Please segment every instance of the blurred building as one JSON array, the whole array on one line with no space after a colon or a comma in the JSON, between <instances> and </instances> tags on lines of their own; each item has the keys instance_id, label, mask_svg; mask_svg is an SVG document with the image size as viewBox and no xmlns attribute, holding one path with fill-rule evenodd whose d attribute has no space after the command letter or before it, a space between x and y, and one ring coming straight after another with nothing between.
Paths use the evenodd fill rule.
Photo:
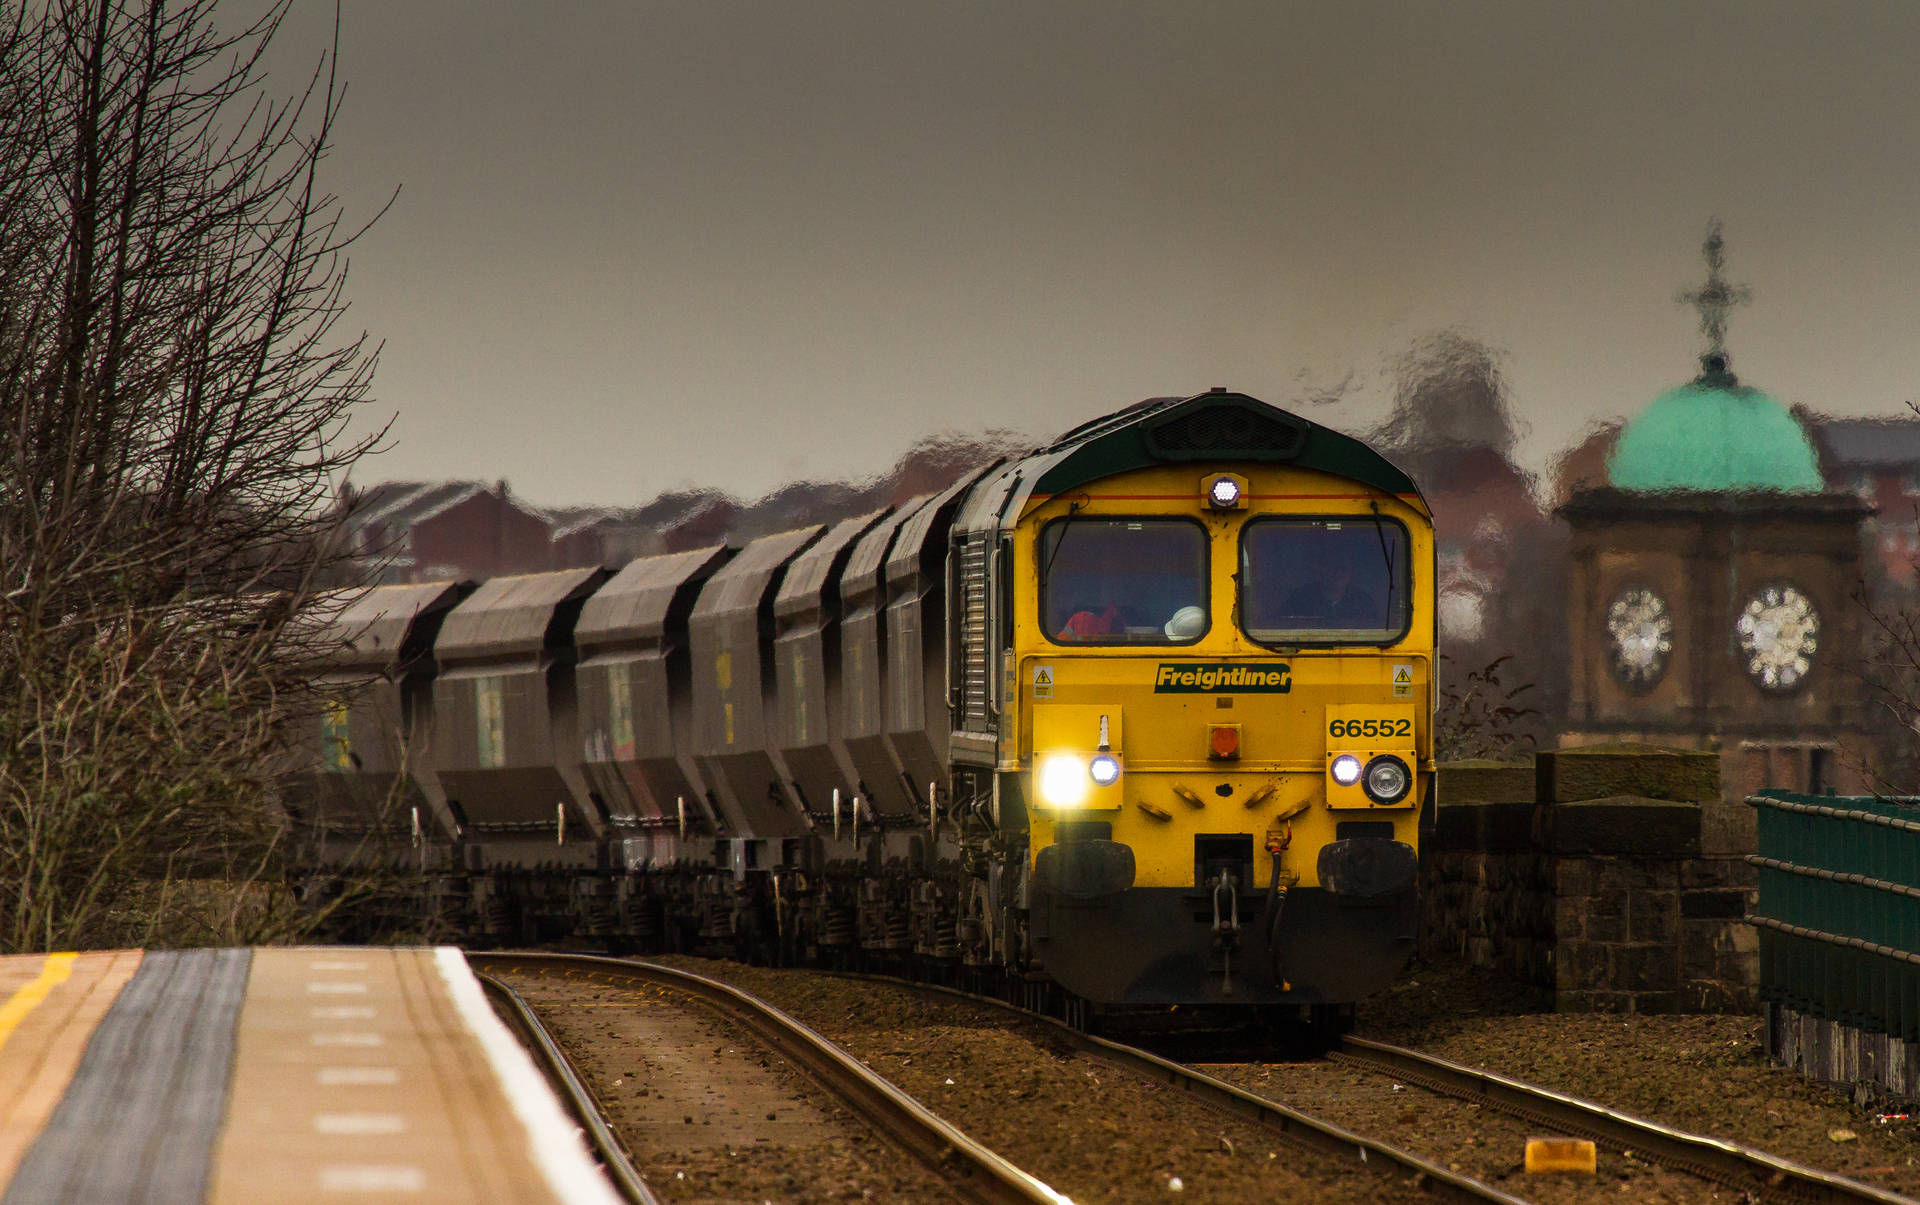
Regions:
<instances>
[{"instance_id":1,"label":"blurred building","mask_svg":"<svg viewBox=\"0 0 1920 1205\"><path fill-rule=\"evenodd\" d=\"M1751 811L1739 802L1762 785L1806 791L1863 787L1866 740L1859 678L1864 620L1853 596L1862 577L1862 527L1872 510L1855 491L1830 489L1808 430L1777 399L1739 381L1730 368L1723 340L1726 310L1739 295L1721 279L1718 232L1707 241L1708 283L1693 295L1711 342L1698 377L1658 396L1615 432L1599 431L1562 464L1567 499L1556 509L1571 533L1567 611L1571 656L1563 746L1629 740L1720 751L1728 809L1714 817L1729 848L1750 846ZM1596 482L1593 462L1603 448L1605 478Z\"/></svg>"},{"instance_id":2,"label":"blurred building","mask_svg":"<svg viewBox=\"0 0 1920 1205\"><path fill-rule=\"evenodd\" d=\"M1005 432L978 438L938 437L910 449L887 474L859 482L796 481L746 505L718 489L671 490L638 507L536 507L513 495L504 481L389 482L340 492L338 539L348 561L336 584L364 581L386 584L483 579L501 575L600 566L619 567L636 558L728 543L739 545L768 532L839 520L944 487L1024 444Z\"/></svg>"},{"instance_id":3,"label":"blurred building","mask_svg":"<svg viewBox=\"0 0 1920 1205\"><path fill-rule=\"evenodd\" d=\"M363 490L346 490L342 499L347 548L352 558L380 584L411 583L474 579L550 567L552 523L548 514L513 497L504 482L447 481L434 483L388 482Z\"/></svg>"},{"instance_id":4,"label":"blurred building","mask_svg":"<svg viewBox=\"0 0 1920 1205\"><path fill-rule=\"evenodd\" d=\"M633 508L595 507L573 507L548 510L551 522L549 567L556 570L597 566L618 566L640 557L660 554L667 550L663 533Z\"/></svg>"},{"instance_id":5,"label":"blurred building","mask_svg":"<svg viewBox=\"0 0 1920 1205\"><path fill-rule=\"evenodd\" d=\"M1823 475L1830 489L1856 495L1876 511L1865 526L1873 558L1871 585L1908 593L1916 589L1916 561L1920 561L1920 417L1897 419L1831 419L1796 406L1794 412L1811 434Z\"/></svg>"},{"instance_id":6,"label":"blurred building","mask_svg":"<svg viewBox=\"0 0 1920 1205\"><path fill-rule=\"evenodd\" d=\"M1441 672L1443 694L1474 689L1471 678L1499 662L1497 691L1520 691L1509 701L1526 715L1516 716L1507 734L1518 740L1543 741L1563 695L1565 653L1559 620L1565 574L1561 534L1539 503L1532 478L1518 467L1512 455L1519 430L1511 411L1498 351L1458 330L1443 330L1417 339L1396 365L1395 404L1386 422L1369 437L1397 465L1417 481L1434 517L1439 635L1445 659Z\"/></svg>"},{"instance_id":7,"label":"blurred building","mask_svg":"<svg viewBox=\"0 0 1920 1205\"><path fill-rule=\"evenodd\" d=\"M1497 448L1464 448L1444 457L1402 456L1395 460L1415 477L1434 515L1436 528L1437 588L1441 638L1451 649L1466 650L1510 645L1515 627L1526 622L1514 606L1531 602L1509 590L1521 572L1515 556L1532 553L1545 533L1547 519L1533 496L1531 479Z\"/></svg>"}]
</instances>

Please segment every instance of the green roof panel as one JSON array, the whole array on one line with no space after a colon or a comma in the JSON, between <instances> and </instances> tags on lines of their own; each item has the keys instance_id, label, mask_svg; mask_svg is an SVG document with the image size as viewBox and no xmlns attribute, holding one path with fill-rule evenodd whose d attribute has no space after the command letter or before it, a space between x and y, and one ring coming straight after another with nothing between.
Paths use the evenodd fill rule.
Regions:
<instances>
[{"instance_id":1,"label":"green roof panel","mask_svg":"<svg viewBox=\"0 0 1920 1205\"><path fill-rule=\"evenodd\" d=\"M1046 451L1053 458L1031 490L1036 494L1060 494L1103 476L1156 464L1199 461L1222 465L1235 462L1282 462L1319 470L1366 484L1389 494L1418 497L1420 491L1408 476L1365 443L1248 396L1221 391L1183 399L1153 399L1069 432Z\"/></svg>"}]
</instances>

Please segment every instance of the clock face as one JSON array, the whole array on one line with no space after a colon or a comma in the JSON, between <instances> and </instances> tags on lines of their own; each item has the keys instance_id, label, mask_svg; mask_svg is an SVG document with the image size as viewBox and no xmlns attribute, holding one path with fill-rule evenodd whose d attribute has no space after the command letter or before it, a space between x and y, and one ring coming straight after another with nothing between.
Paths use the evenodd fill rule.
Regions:
<instances>
[{"instance_id":1,"label":"clock face","mask_svg":"<svg viewBox=\"0 0 1920 1205\"><path fill-rule=\"evenodd\" d=\"M1764 587L1749 598L1735 622L1735 630L1748 674L1764 689L1785 692L1797 688L1809 671L1818 648L1819 618L1812 601L1792 585L1776 584Z\"/></svg>"},{"instance_id":2,"label":"clock face","mask_svg":"<svg viewBox=\"0 0 1920 1205\"><path fill-rule=\"evenodd\" d=\"M1637 588L1624 591L1609 605L1606 620L1613 672L1624 683L1635 690L1651 687L1664 673L1673 645L1674 622L1664 600L1650 589Z\"/></svg>"}]
</instances>

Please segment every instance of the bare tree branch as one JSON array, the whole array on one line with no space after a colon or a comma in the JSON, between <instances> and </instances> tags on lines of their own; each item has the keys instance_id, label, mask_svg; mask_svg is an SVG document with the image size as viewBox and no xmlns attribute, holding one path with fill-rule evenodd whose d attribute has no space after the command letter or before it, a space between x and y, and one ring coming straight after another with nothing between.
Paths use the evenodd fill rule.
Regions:
<instances>
[{"instance_id":1,"label":"bare tree branch","mask_svg":"<svg viewBox=\"0 0 1920 1205\"><path fill-rule=\"evenodd\" d=\"M336 72L338 38L294 96L270 93L261 59L291 1L280 0L245 30L221 32L212 0L0 0L0 423L0 677L13 687L0 704L0 950L84 942L141 873L271 866L278 839L265 804L281 734L314 700L309 684L323 626L302 621L333 558L331 483L386 433L351 434L353 419L368 406L379 346L344 329L348 247L368 226L350 223L321 178L344 91Z\"/></svg>"}]
</instances>

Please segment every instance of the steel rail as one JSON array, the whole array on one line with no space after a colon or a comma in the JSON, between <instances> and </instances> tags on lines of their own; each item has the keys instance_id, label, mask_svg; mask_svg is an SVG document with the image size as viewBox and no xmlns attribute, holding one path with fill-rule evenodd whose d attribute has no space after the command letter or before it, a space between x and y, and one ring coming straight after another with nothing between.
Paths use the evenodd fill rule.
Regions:
<instances>
[{"instance_id":1,"label":"steel rail","mask_svg":"<svg viewBox=\"0 0 1920 1205\"><path fill-rule=\"evenodd\" d=\"M1831 1205L1913 1205L1912 1199L1831 1173L1819 1171L1752 1148L1668 1127L1578 1098L1404 1048L1347 1035L1333 1058L1544 1125L1562 1132L1647 1156L1649 1160L1762 1197Z\"/></svg>"},{"instance_id":2,"label":"steel rail","mask_svg":"<svg viewBox=\"0 0 1920 1205\"><path fill-rule=\"evenodd\" d=\"M729 985L691 973L653 963L577 954L486 952L467 955L475 970L493 974L514 972L606 983L642 983L664 987L719 1010L776 1054L794 1064L900 1148L927 1167L961 1199L981 1205L1071 1205L1070 1200L947 1123L827 1039L775 1007Z\"/></svg>"},{"instance_id":3,"label":"steel rail","mask_svg":"<svg viewBox=\"0 0 1920 1205\"><path fill-rule=\"evenodd\" d=\"M604 1111L568 1058L521 996L510 986L488 974L476 974L479 981L509 1024L516 1030L581 1127L617 1191L629 1205L660 1205L605 1121Z\"/></svg>"},{"instance_id":4,"label":"steel rail","mask_svg":"<svg viewBox=\"0 0 1920 1205\"><path fill-rule=\"evenodd\" d=\"M894 986L929 995L995 1008L1048 1027L1076 1051L1188 1094L1207 1107L1251 1122L1305 1148L1405 1178L1413 1187L1437 1200L1502 1205L1530 1205L1526 1200L1449 1169L1413 1153L1358 1134L1184 1065L1143 1050L1081 1031L1059 1020L995 998L944 986L886 976L845 972L816 972Z\"/></svg>"}]
</instances>

